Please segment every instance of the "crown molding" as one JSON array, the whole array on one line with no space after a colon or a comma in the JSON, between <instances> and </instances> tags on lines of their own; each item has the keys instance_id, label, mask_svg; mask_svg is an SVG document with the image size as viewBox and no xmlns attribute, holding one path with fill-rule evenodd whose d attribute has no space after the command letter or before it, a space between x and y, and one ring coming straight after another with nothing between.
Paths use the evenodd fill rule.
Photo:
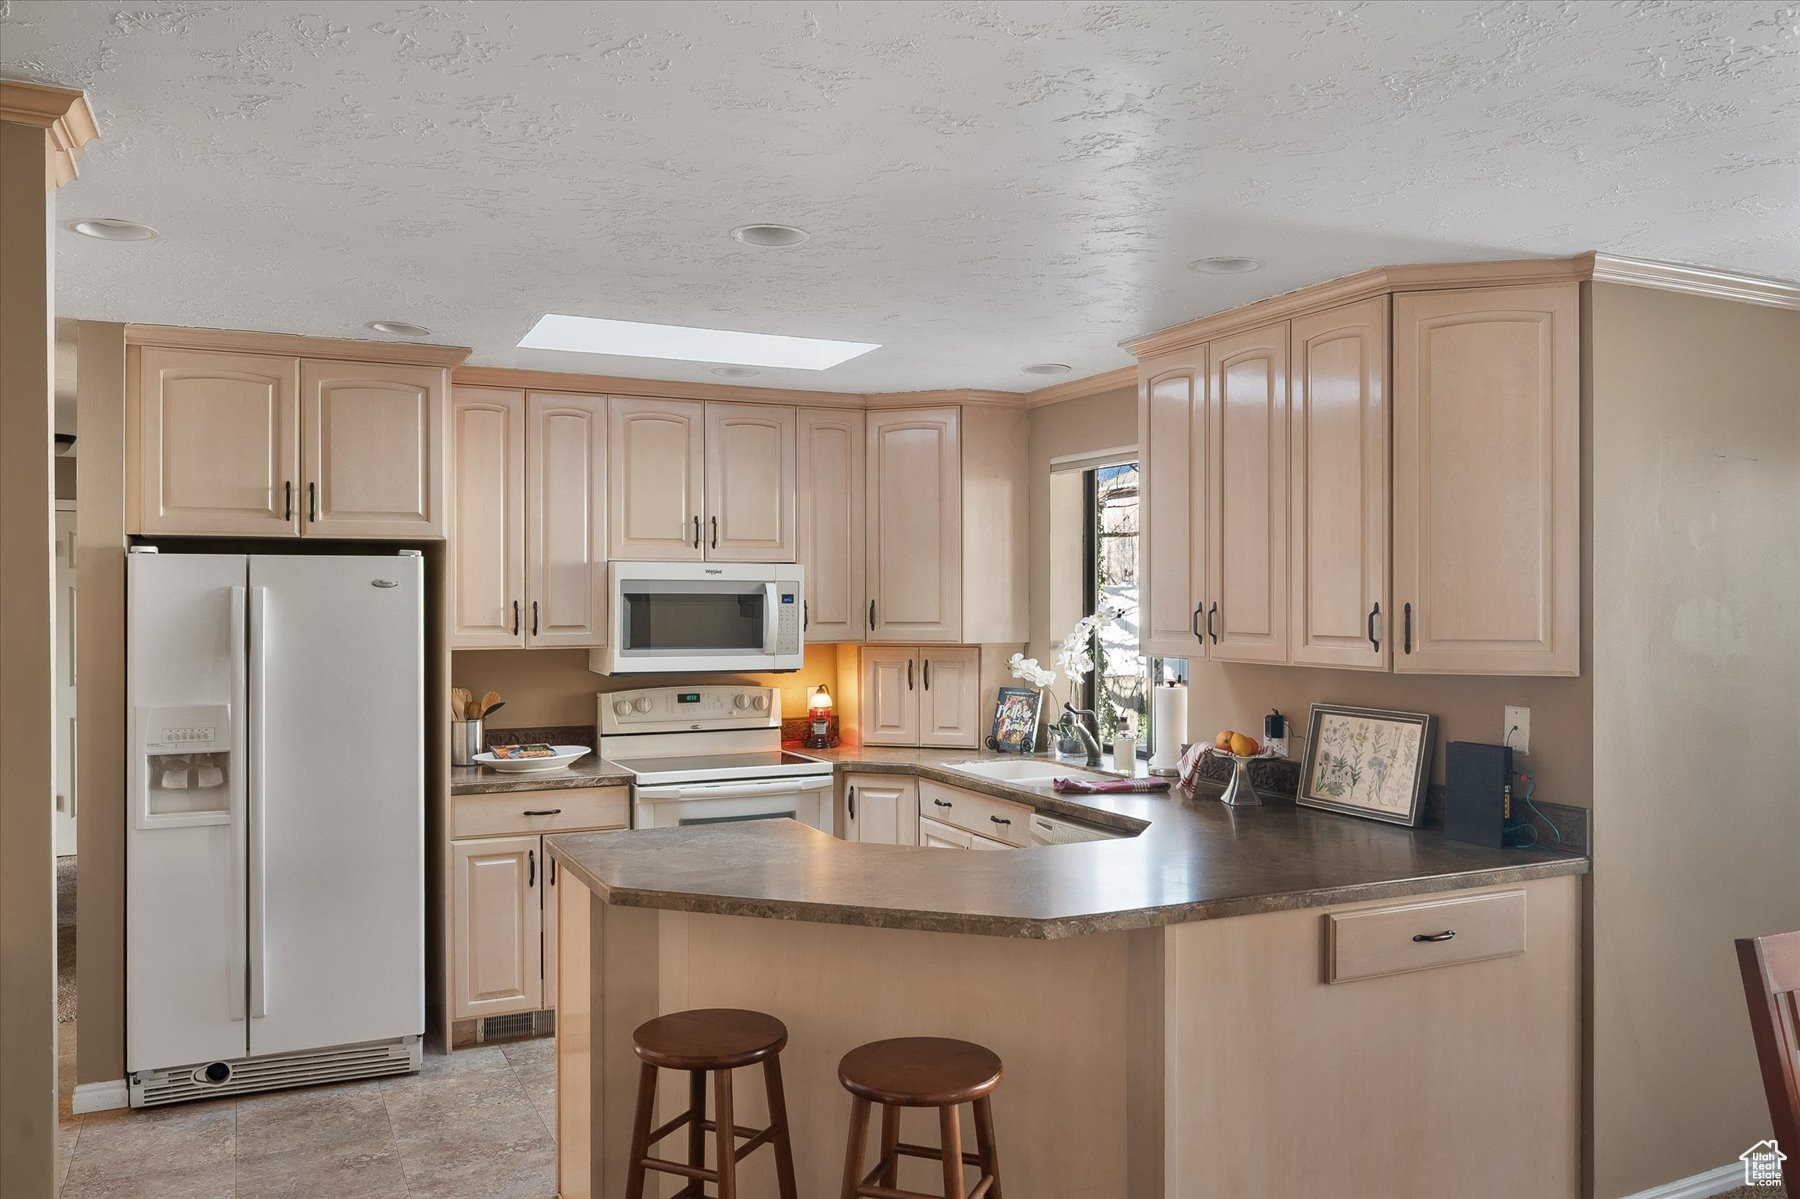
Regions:
<instances>
[{"instance_id":1,"label":"crown molding","mask_svg":"<svg viewBox=\"0 0 1800 1199\"><path fill-rule=\"evenodd\" d=\"M977 389L936 389L923 391L884 393L871 393L863 397L863 406L869 409L979 404L1019 408L1024 407L1025 393Z\"/></svg>"},{"instance_id":2,"label":"crown molding","mask_svg":"<svg viewBox=\"0 0 1800 1199\"><path fill-rule=\"evenodd\" d=\"M674 399L686 399L825 407L864 408L866 398L861 394L594 375L515 368L463 365L453 370L452 385Z\"/></svg>"},{"instance_id":3,"label":"crown molding","mask_svg":"<svg viewBox=\"0 0 1800 1199\"><path fill-rule=\"evenodd\" d=\"M49 177L58 189L78 176L78 161L86 145L100 135L85 93L80 90L18 80L0 80L0 122L32 126L45 131Z\"/></svg>"},{"instance_id":4,"label":"crown molding","mask_svg":"<svg viewBox=\"0 0 1800 1199\"><path fill-rule=\"evenodd\" d=\"M470 348L406 342L381 342L248 331L129 324L125 326L126 344L316 358L453 368L464 361L470 353Z\"/></svg>"},{"instance_id":5,"label":"crown molding","mask_svg":"<svg viewBox=\"0 0 1800 1199\"><path fill-rule=\"evenodd\" d=\"M1800 282L1744 274L1697 266L1631 258L1596 252L1592 257L1592 281L1631 285L1800 311Z\"/></svg>"},{"instance_id":6,"label":"crown molding","mask_svg":"<svg viewBox=\"0 0 1800 1199\"><path fill-rule=\"evenodd\" d=\"M1125 389L1135 389L1138 381L1138 369L1133 365L1032 391L1025 395L1026 406L1033 409L1044 406Z\"/></svg>"}]
</instances>

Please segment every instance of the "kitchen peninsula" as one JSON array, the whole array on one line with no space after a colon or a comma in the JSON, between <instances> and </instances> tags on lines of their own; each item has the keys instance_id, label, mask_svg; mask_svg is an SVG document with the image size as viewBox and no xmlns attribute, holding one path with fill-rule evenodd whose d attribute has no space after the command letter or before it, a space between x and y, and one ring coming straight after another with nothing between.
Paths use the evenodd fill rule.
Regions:
<instances>
[{"instance_id":1,"label":"kitchen peninsula","mask_svg":"<svg viewBox=\"0 0 1800 1199\"><path fill-rule=\"evenodd\" d=\"M914 1034L969 1038L995 1049L1007 1067L994 1107L1008 1188L1033 1196L1439 1193L1568 1196L1579 1190L1581 855L1458 845L1435 831L1405 829L1277 803L1242 810L1171 794L1070 795L983 778L952 765L971 756L918 750L838 750L839 799L859 775L908 775L1090 825L1105 838L994 854L850 843L791 821L549 836L544 844L564 873L559 895L559 1174L562 1199L621 1194L636 1072L630 1033L643 1019L685 1008L746 1007L773 1013L789 1026L784 1072L802 1192L836 1193L849 1103L834 1077L839 1056L865 1040ZM771 1188L760 1154L742 1164L748 1193ZM900 1184L930 1189L923 1163L909 1163ZM755 1127L764 1115L746 1089L738 1120ZM902 1139L934 1139L913 1111ZM680 1098L670 1084L657 1117L672 1115Z\"/></svg>"}]
</instances>

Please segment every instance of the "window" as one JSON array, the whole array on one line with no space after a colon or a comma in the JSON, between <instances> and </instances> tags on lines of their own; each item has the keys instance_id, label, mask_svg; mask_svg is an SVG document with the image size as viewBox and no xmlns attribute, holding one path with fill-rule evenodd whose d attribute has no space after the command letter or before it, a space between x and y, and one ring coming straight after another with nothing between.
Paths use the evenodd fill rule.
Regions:
<instances>
[{"instance_id":1,"label":"window","mask_svg":"<svg viewBox=\"0 0 1800 1199\"><path fill-rule=\"evenodd\" d=\"M1109 744L1126 723L1125 712L1135 712L1141 753L1148 753L1148 662L1139 652L1139 615L1138 548L1140 477L1138 462L1134 460L1095 466L1083 472L1086 541L1083 577L1083 616L1106 610L1113 616L1095 629L1093 654L1096 667L1084 683L1083 705L1096 712L1102 744Z\"/></svg>"}]
</instances>

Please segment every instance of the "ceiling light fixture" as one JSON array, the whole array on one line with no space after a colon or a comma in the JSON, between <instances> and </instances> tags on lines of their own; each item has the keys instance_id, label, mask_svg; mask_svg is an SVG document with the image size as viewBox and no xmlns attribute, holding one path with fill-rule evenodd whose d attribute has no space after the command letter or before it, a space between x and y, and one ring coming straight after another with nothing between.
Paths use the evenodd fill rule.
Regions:
<instances>
[{"instance_id":1,"label":"ceiling light fixture","mask_svg":"<svg viewBox=\"0 0 1800 1199\"><path fill-rule=\"evenodd\" d=\"M1190 269L1200 272L1215 274L1238 274L1252 272L1259 269L1264 265L1262 260L1248 257L1230 256L1201 258L1189 264Z\"/></svg>"},{"instance_id":2,"label":"ceiling light fixture","mask_svg":"<svg viewBox=\"0 0 1800 1199\"><path fill-rule=\"evenodd\" d=\"M808 240L811 234L799 228L781 224L759 223L740 226L730 230L731 237L744 244L761 248L781 248L795 246Z\"/></svg>"},{"instance_id":3,"label":"ceiling light fixture","mask_svg":"<svg viewBox=\"0 0 1800 1199\"><path fill-rule=\"evenodd\" d=\"M711 373L717 376L732 378L745 378L759 375L760 371L754 368L742 366L720 366L711 369Z\"/></svg>"},{"instance_id":4,"label":"ceiling light fixture","mask_svg":"<svg viewBox=\"0 0 1800 1199\"><path fill-rule=\"evenodd\" d=\"M422 337L431 335L431 330L419 325L401 321L387 320L376 320L368 323L367 328L380 333L408 337Z\"/></svg>"},{"instance_id":5,"label":"ceiling light fixture","mask_svg":"<svg viewBox=\"0 0 1800 1199\"><path fill-rule=\"evenodd\" d=\"M543 316L519 343L518 347L754 367L825 370L881 347L877 344L622 321L550 313Z\"/></svg>"},{"instance_id":6,"label":"ceiling light fixture","mask_svg":"<svg viewBox=\"0 0 1800 1199\"><path fill-rule=\"evenodd\" d=\"M1061 375L1070 373L1072 369L1070 365L1058 363L1038 363L1024 366L1022 370L1026 373L1037 375Z\"/></svg>"},{"instance_id":7,"label":"ceiling light fixture","mask_svg":"<svg viewBox=\"0 0 1800 1199\"><path fill-rule=\"evenodd\" d=\"M146 225L117 218L89 218L73 222L69 227L76 233L99 240L130 242L154 240L160 236L157 230Z\"/></svg>"}]
</instances>

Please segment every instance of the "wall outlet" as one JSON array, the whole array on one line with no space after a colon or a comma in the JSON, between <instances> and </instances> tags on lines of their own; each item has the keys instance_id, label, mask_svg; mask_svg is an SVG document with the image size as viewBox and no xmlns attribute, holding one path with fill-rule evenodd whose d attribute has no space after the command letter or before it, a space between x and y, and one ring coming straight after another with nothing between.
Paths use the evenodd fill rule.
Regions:
<instances>
[{"instance_id":1,"label":"wall outlet","mask_svg":"<svg viewBox=\"0 0 1800 1199\"><path fill-rule=\"evenodd\" d=\"M1509 705L1504 707L1504 716L1502 738L1502 744L1510 745L1515 754L1528 756L1530 740L1530 708Z\"/></svg>"}]
</instances>

